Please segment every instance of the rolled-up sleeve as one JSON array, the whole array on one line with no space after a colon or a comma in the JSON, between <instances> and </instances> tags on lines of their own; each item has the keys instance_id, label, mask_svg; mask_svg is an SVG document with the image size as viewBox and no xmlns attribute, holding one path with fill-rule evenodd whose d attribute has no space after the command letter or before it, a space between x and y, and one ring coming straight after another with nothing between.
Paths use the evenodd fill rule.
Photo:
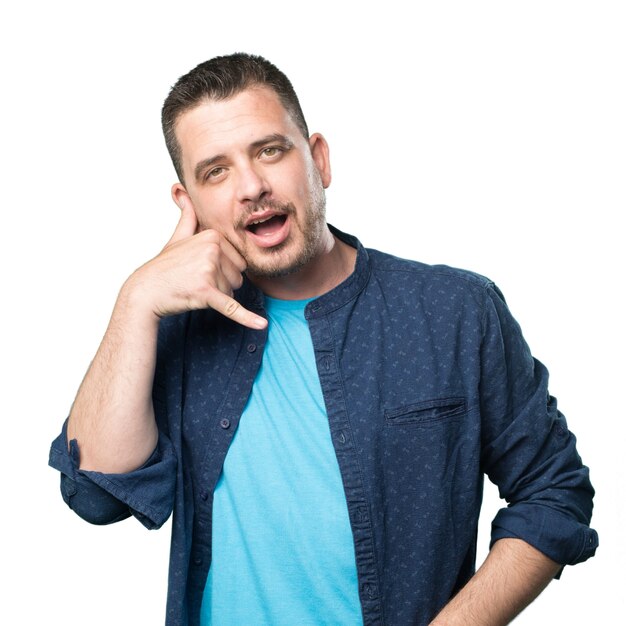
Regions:
<instances>
[{"instance_id":1,"label":"rolled-up sleeve","mask_svg":"<svg viewBox=\"0 0 626 626\"><path fill-rule=\"evenodd\" d=\"M49 459L49 465L61 472L61 491L63 499L74 512L87 521L94 524L109 524L133 516L149 529L156 529L162 526L171 514L174 501L176 477L176 457L170 442L161 432L156 448L148 460L139 468L129 473L117 474L109 474L79 469L79 451L77 441L73 440L67 443L67 420L60 435L52 443Z\"/></svg>"},{"instance_id":2,"label":"rolled-up sleeve","mask_svg":"<svg viewBox=\"0 0 626 626\"><path fill-rule=\"evenodd\" d=\"M519 538L533 546L557 563L574 564L592 557L598 545L598 533L589 528L594 491L589 479L589 470L583 464L576 448L576 438L568 429L565 418L557 408L557 401L548 393L548 371L541 363L533 358L517 323L511 315L499 290L492 284L487 290L481 362L482 468L498 487L501 496L509 505L498 512L492 524L491 544L502 538Z\"/></svg>"}]
</instances>

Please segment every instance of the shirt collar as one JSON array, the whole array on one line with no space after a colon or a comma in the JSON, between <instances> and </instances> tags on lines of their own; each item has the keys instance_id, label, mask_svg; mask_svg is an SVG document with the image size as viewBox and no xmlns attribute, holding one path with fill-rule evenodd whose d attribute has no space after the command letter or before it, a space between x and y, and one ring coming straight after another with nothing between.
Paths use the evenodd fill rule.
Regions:
<instances>
[{"instance_id":1,"label":"shirt collar","mask_svg":"<svg viewBox=\"0 0 626 626\"><path fill-rule=\"evenodd\" d=\"M355 236L343 232L329 224L330 232L339 239L357 250L357 254L354 271L343 281L330 291L314 299L306 306L305 317L309 319L325 315L342 306L357 296L364 288L368 281L371 270L369 256L366 250ZM259 310L263 308L263 293L256 287L244 275L244 283L237 293L237 298L247 308Z\"/></svg>"}]
</instances>

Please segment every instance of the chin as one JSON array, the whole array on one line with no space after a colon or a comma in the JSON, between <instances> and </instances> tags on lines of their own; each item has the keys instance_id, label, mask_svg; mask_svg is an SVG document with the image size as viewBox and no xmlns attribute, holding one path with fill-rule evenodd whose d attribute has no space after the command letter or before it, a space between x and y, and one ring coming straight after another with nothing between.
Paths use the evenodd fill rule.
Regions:
<instances>
[{"instance_id":1,"label":"chin","mask_svg":"<svg viewBox=\"0 0 626 626\"><path fill-rule=\"evenodd\" d=\"M251 277L262 278L278 278L292 274L297 272L309 263L315 256L315 250L311 247L306 247L289 255L282 245L274 249L269 251L260 258L246 258L247 266L247 272Z\"/></svg>"},{"instance_id":2,"label":"chin","mask_svg":"<svg viewBox=\"0 0 626 626\"><path fill-rule=\"evenodd\" d=\"M308 211L304 225L300 226L296 220L289 236L284 242L272 248L263 248L251 247L240 251L247 264L247 272L251 277L262 278L278 278L296 273L312 262L324 250L324 242L325 214L322 206L319 211Z\"/></svg>"}]
</instances>

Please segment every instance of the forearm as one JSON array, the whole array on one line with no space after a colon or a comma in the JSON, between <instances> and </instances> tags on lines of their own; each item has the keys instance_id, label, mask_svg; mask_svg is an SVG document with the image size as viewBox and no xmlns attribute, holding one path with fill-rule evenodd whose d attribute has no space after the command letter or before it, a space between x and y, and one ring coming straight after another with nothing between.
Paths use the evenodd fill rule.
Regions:
<instances>
[{"instance_id":1,"label":"forearm","mask_svg":"<svg viewBox=\"0 0 626 626\"><path fill-rule=\"evenodd\" d=\"M108 327L98 350L81 385L71 411L68 423L68 440L78 439L81 469L94 470L109 473L121 473L131 471L142 465L154 450L158 437L151 397L155 365L158 317L142 308L130 278L121 290Z\"/></svg>"},{"instance_id":2,"label":"forearm","mask_svg":"<svg viewBox=\"0 0 626 626\"><path fill-rule=\"evenodd\" d=\"M157 444L158 437L151 397L156 359L156 349L159 318L188 311L210 307L239 323L254 328L264 328L267 324L265 319L244 308L231 296L242 284L246 263L237 250L215 230L198 231L196 216L190 204L181 206L181 218L172 237L160 254L134 272L120 291L108 329L80 388L70 414L68 425L68 440L78 439L81 468L108 473L122 473L134 470L147 460Z\"/></svg>"},{"instance_id":3,"label":"forearm","mask_svg":"<svg viewBox=\"0 0 626 626\"><path fill-rule=\"evenodd\" d=\"M430 624L434 626L499 626L507 624L537 597L559 570L559 565L522 540L509 538L497 541L493 546L485 562L460 592L448 604Z\"/></svg>"}]
</instances>

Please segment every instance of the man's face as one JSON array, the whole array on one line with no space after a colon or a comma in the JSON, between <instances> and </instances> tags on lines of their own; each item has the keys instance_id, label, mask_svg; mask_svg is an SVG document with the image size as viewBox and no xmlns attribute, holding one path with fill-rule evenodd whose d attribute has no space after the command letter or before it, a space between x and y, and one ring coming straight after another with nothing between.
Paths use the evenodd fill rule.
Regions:
<instances>
[{"instance_id":1,"label":"man's face","mask_svg":"<svg viewBox=\"0 0 626 626\"><path fill-rule=\"evenodd\" d=\"M326 141L318 134L306 140L274 92L263 87L249 89L227 100L204 102L182 115L176 123L176 135L181 148L185 187L179 184L173 186L174 200L190 200L195 210L200 229L215 229L228 239L246 260L249 274L265 277L281 276L295 271L310 262L321 250L325 225L325 189L331 181Z\"/></svg>"}]
</instances>

